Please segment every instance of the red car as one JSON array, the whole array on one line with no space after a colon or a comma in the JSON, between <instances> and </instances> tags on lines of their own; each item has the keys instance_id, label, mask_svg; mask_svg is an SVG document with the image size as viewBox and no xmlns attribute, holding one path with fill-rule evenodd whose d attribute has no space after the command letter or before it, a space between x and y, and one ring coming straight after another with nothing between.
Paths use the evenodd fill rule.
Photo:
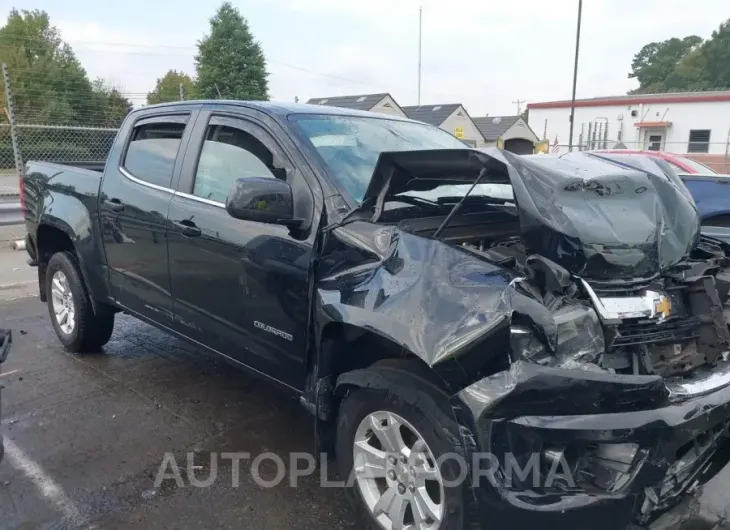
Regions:
<instances>
[{"instance_id":1,"label":"red car","mask_svg":"<svg viewBox=\"0 0 730 530\"><path fill-rule=\"evenodd\" d=\"M660 158L672 165L678 173L697 174L715 174L716 172L710 168L686 156L669 153L660 151L644 150L616 149L610 150L599 150L593 151L599 153L610 153L628 155L641 155Z\"/></svg>"}]
</instances>

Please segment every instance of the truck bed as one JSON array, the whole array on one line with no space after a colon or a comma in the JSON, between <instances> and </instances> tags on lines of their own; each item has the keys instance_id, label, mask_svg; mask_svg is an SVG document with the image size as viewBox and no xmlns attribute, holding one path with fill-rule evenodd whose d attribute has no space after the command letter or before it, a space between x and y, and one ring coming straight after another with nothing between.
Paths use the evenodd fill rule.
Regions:
<instances>
[{"instance_id":1,"label":"truck bed","mask_svg":"<svg viewBox=\"0 0 730 530\"><path fill-rule=\"evenodd\" d=\"M29 229L38 222L37 213L43 211L42 204L49 197L53 197L55 192L60 192L61 196L75 197L85 204L89 211L95 211L98 193L102 177L103 164L95 163L82 163L87 167L82 167L46 162L29 161L26 165L24 174L21 184L21 193L24 193L25 203L25 219ZM63 202L62 197L57 197L59 201Z\"/></svg>"}]
</instances>

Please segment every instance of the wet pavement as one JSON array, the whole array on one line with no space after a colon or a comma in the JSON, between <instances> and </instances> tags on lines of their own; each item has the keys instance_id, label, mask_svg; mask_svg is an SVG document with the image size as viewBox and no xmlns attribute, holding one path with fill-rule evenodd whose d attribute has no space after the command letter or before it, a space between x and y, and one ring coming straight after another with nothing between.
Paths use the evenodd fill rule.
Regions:
<instances>
[{"instance_id":1,"label":"wet pavement","mask_svg":"<svg viewBox=\"0 0 730 530\"><path fill-rule=\"evenodd\" d=\"M297 487L291 487L288 478L274 488L262 483L275 480L278 466L269 458L257 466L260 476L251 475L253 458L269 451L282 456L288 471L290 452L312 452L313 443L312 420L292 397L268 383L252 377L130 317L119 314L114 335L104 353L76 356L63 352L53 332L45 305L34 298L0 301L0 326L13 329L14 347L0 374L3 418L0 428L6 439L6 458L0 465L0 529L125 528L188 528L345 529L358 527L340 488L320 488L320 472L299 479ZM704 488L702 510L730 516L730 469L726 469ZM238 486L233 487L232 460L220 458L223 452L247 452L252 459L241 462ZM169 478L155 488L155 482L167 453L166 476L175 477L172 461L178 466L180 482ZM217 475L209 487L192 487L191 480L209 478L213 458L217 458ZM199 468L191 478L186 471L188 454Z\"/></svg>"},{"instance_id":2,"label":"wet pavement","mask_svg":"<svg viewBox=\"0 0 730 530\"><path fill-rule=\"evenodd\" d=\"M2 432L6 439L6 455L0 466L0 529L74 528L257 528L278 529L301 528L356 528L350 508L339 488L320 489L319 473L298 479L298 487L290 487L288 478L276 487L265 487L263 482L274 481L278 465L269 459L260 463L258 481L250 474L254 456L269 452L282 455L288 469L290 452L312 452L312 419L291 396L222 362L214 360L191 347L125 315L119 315L113 338L103 353L79 356L66 354L58 345L44 304L33 298L0 302L0 326L13 329L13 345L8 361L2 365ZM211 460L225 452L246 452L252 454L250 461L241 461L238 487L232 487L232 459L219 460L217 477L209 487L192 487L187 472L187 454L192 453L198 481L210 476ZM182 488L171 478L155 489L155 481L167 452L179 467ZM169 477L175 476L168 464Z\"/></svg>"}]
</instances>

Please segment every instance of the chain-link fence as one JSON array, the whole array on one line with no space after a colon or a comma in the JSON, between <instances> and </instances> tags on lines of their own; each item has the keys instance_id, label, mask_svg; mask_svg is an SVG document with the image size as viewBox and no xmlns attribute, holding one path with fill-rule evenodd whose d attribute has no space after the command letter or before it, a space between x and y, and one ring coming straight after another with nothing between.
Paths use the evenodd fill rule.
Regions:
<instances>
[{"instance_id":1,"label":"chain-link fence","mask_svg":"<svg viewBox=\"0 0 730 530\"><path fill-rule=\"evenodd\" d=\"M82 114L77 113L68 105L55 104L52 100L48 105L43 105L37 98L32 100L26 92L25 98L18 98L18 109L11 84L9 68L3 63L2 68L3 107L4 112L0 114L0 202L19 202L19 179L26 163L30 160L83 165L91 163L99 164L105 162L118 130L114 125L118 125L129 109L115 100L103 107L91 109Z\"/></svg>"},{"instance_id":2,"label":"chain-link fence","mask_svg":"<svg viewBox=\"0 0 730 530\"><path fill-rule=\"evenodd\" d=\"M71 164L75 162L85 163L92 162L104 162L119 129L113 128L52 125L28 125L20 123L15 125L17 131L19 147L24 163L30 160L44 161Z\"/></svg>"},{"instance_id":3,"label":"chain-link fence","mask_svg":"<svg viewBox=\"0 0 730 530\"><path fill-rule=\"evenodd\" d=\"M103 163L106 159L118 130L114 128L49 125L42 125L17 123L14 125L23 166L28 160L44 161L70 164L95 162ZM9 125L0 125L0 200L18 194L18 173L15 163Z\"/></svg>"},{"instance_id":4,"label":"chain-link fence","mask_svg":"<svg viewBox=\"0 0 730 530\"><path fill-rule=\"evenodd\" d=\"M0 202L6 202L15 200L18 196L19 183L15 165L14 156L10 132L10 128L8 124L0 124Z\"/></svg>"}]
</instances>

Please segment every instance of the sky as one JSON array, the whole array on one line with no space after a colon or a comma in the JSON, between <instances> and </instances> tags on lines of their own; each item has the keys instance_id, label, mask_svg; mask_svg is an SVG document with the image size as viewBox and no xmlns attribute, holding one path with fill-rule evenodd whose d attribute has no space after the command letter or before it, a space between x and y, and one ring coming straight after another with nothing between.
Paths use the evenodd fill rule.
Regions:
<instances>
[{"instance_id":1,"label":"sky","mask_svg":"<svg viewBox=\"0 0 730 530\"><path fill-rule=\"evenodd\" d=\"M388 92L403 106L418 103L418 13L422 5L422 65L421 104L463 103L472 116L516 114L518 99L527 103L571 98L578 0L285 0L232 0L233 5L247 18L252 32L262 46L267 59L271 99L306 102L309 98ZM10 9L45 9L92 78L101 77L125 93L136 104L143 104L155 81L171 68L195 75L196 42L209 31L208 21L220 3L216 0L185 2L162 0L125 0L121 2L101 2L97 0L0 0L0 16L4 22ZM638 85L627 77L634 54L649 42L694 34L707 38L730 14L728 0L624 0L584 0L577 94L578 98L623 94Z\"/></svg>"}]
</instances>

